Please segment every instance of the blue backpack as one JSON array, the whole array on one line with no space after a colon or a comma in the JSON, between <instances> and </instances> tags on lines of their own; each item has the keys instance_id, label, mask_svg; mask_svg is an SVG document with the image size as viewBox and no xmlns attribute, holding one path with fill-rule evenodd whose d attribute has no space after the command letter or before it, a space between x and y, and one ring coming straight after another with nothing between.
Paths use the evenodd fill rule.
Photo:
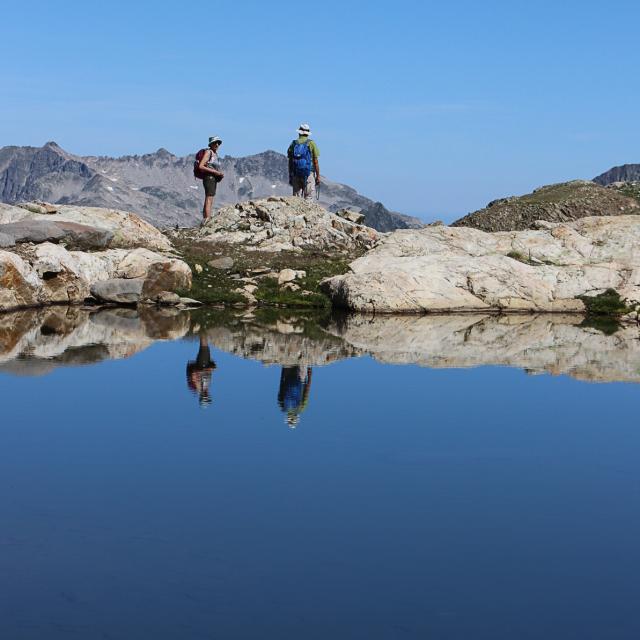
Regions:
<instances>
[{"instance_id":1,"label":"blue backpack","mask_svg":"<svg viewBox=\"0 0 640 640\"><path fill-rule=\"evenodd\" d=\"M308 178L312 171L312 153L307 141L303 143L294 142L292 153L292 169L294 176L305 179Z\"/></svg>"}]
</instances>

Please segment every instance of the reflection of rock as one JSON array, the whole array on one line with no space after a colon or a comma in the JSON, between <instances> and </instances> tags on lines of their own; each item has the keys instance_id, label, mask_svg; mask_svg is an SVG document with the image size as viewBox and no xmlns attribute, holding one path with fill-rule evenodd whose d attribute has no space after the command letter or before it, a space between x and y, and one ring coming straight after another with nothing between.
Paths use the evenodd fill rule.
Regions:
<instances>
[{"instance_id":1,"label":"reflection of rock","mask_svg":"<svg viewBox=\"0 0 640 640\"><path fill-rule=\"evenodd\" d=\"M496 315L466 314L462 315L378 316L354 315L332 325L331 331L341 337L357 351L370 354L379 361L392 364L416 364L429 367L450 368L495 365L520 367L532 372L547 372L555 375L566 374L579 379L599 381L627 381L640 382L640 333L637 327L625 326L613 335L606 335L597 330L579 326L583 318L572 315Z\"/></svg>"},{"instance_id":2,"label":"reflection of rock","mask_svg":"<svg viewBox=\"0 0 640 640\"><path fill-rule=\"evenodd\" d=\"M157 312L151 308L146 308L139 313L133 309L106 309L95 311L73 307L52 307L47 309L31 310L0 314L0 372L28 375L40 375L51 371L60 366L86 364L103 360L129 357L147 347L156 340L180 338L187 332L189 327L189 315L175 310Z\"/></svg>"},{"instance_id":3,"label":"reflection of rock","mask_svg":"<svg viewBox=\"0 0 640 640\"><path fill-rule=\"evenodd\" d=\"M207 340L217 348L245 358L257 360L269 365L273 364L285 366L319 366L356 355L356 350L345 344L343 340L326 332L314 324L312 334L305 328L308 322L301 318L288 317L268 322L261 322L254 319L244 321L240 318L226 321L224 325L213 326L206 329Z\"/></svg>"}]
</instances>

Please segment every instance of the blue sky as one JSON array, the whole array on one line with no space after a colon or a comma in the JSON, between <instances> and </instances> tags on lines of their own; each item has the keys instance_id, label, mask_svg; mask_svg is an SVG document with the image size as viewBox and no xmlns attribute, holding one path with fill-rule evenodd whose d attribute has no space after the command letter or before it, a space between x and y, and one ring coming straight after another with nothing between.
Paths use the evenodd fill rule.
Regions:
<instances>
[{"instance_id":1,"label":"blue sky","mask_svg":"<svg viewBox=\"0 0 640 640\"><path fill-rule=\"evenodd\" d=\"M0 120L0 145L40 145L51 139L77 154L121 154L150 152L162 146L179 155L196 151L211 133L224 137L224 153L243 156L269 148L284 151L300 121L309 121L320 148L322 174L351 185L395 210L448 220L482 206L497 197L526 192L542 184L576 178L590 178L616 164L640 162L640 131L638 125L640 49L637 44L640 4L622 0L610 9L601 2L452 1L448 3L400 0L379 4L329 0L319 3L228 1L189 3L133 1L96 4L73 1L12 3L3 8Z\"/></svg>"}]
</instances>

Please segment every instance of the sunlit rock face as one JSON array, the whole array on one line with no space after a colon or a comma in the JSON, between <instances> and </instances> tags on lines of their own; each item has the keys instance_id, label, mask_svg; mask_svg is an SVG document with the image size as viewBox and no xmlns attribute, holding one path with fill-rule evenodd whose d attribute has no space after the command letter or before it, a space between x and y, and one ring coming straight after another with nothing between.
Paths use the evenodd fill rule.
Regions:
<instances>
[{"instance_id":1,"label":"sunlit rock face","mask_svg":"<svg viewBox=\"0 0 640 640\"><path fill-rule=\"evenodd\" d=\"M598 294L609 288L617 290L623 298L640 302L640 215L614 217L590 217L566 224L539 222L535 230L489 233L472 228L438 226L420 230L398 231L383 237L378 246L350 264L351 272L325 281L323 287L336 305L357 311L388 313L503 311L573 312L585 310L579 296Z\"/></svg>"},{"instance_id":2,"label":"sunlit rock face","mask_svg":"<svg viewBox=\"0 0 640 640\"><path fill-rule=\"evenodd\" d=\"M189 331L189 314L171 309L164 310L144 309L139 313L134 309L106 309L95 311L73 307L53 307L48 309L30 310L0 314L0 372L28 375L39 375L47 373L61 366L90 364L104 360L126 358L139 352L158 340L168 340L180 338Z\"/></svg>"},{"instance_id":3,"label":"sunlit rock face","mask_svg":"<svg viewBox=\"0 0 640 640\"><path fill-rule=\"evenodd\" d=\"M108 209L29 203L14 207L0 202L0 311L54 304L78 304L90 299L133 304L153 299L164 291L190 290L192 277L189 265L169 254L172 245L161 232L134 214ZM140 279L137 296L127 299L99 295L101 289L114 290L133 283L116 282L111 288L100 285L106 281L136 280Z\"/></svg>"},{"instance_id":4,"label":"sunlit rock face","mask_svg":"<svg viewBox=\"0 0 640 640\"><path fill-rule=\"evenodd\" d=\"M240 244L247 250L271 252L289 251L300 252L305 249L330 252L345 251L352 252L371 248L379 238L379 234L372 228L351 221L328 211L315 202L293 197L273 197L266 199L244 202L220 208L207 224L195 231L181 231L185 236L201 243L206 242Z\"/></svg>"},{"instance_id":5,"label":"sunlit rock face","mask_svg":"<svg viewBox=\"0 0 640 640\"><path fill-rule=\"evenodd\" d=\"M400 316L379 315L375 316L352 315L328 328L359 352L369 354L381 362L392 364L414 364L436 368L455 368L494 365L518 367L533 373L565 374L583 380L640 382L640 330L637 325L625 325L610 336L597 329L583 326L583 317L572 315L501 315L462 314L456 315Z\"/></svg>"}]
</instances>

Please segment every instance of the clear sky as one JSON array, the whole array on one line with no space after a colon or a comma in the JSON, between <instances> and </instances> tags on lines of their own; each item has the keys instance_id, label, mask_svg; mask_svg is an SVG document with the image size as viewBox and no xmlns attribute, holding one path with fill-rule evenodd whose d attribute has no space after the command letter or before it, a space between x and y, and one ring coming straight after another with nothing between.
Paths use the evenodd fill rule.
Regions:
<instances>
[{"instance_id":1,"label":"clear sky","mask_svg":"<svg viewBox=\"0 0 640 640\"><path fill-rule=\"evenodd\" d=\"M213 133L224 138L223 152L238 156L270 149L285 150L299 123L308 120L321 150L321 173L345 183L399 211L448 220L484 205L493 198L526 192L539 185L575 178L591 178L614 165L640 161L639 98L640 48L638 44L640 2L620 0L611 7L601 1L460 0L373 2L325 0L320 3L236 1L182 3L158 1L49 2L33 1L4 5L0 43L0 145L40 145L52 139L71 152L81 154L140 154L162 147L180 155L197 151Z\"/></svg>"}]
</instances>

